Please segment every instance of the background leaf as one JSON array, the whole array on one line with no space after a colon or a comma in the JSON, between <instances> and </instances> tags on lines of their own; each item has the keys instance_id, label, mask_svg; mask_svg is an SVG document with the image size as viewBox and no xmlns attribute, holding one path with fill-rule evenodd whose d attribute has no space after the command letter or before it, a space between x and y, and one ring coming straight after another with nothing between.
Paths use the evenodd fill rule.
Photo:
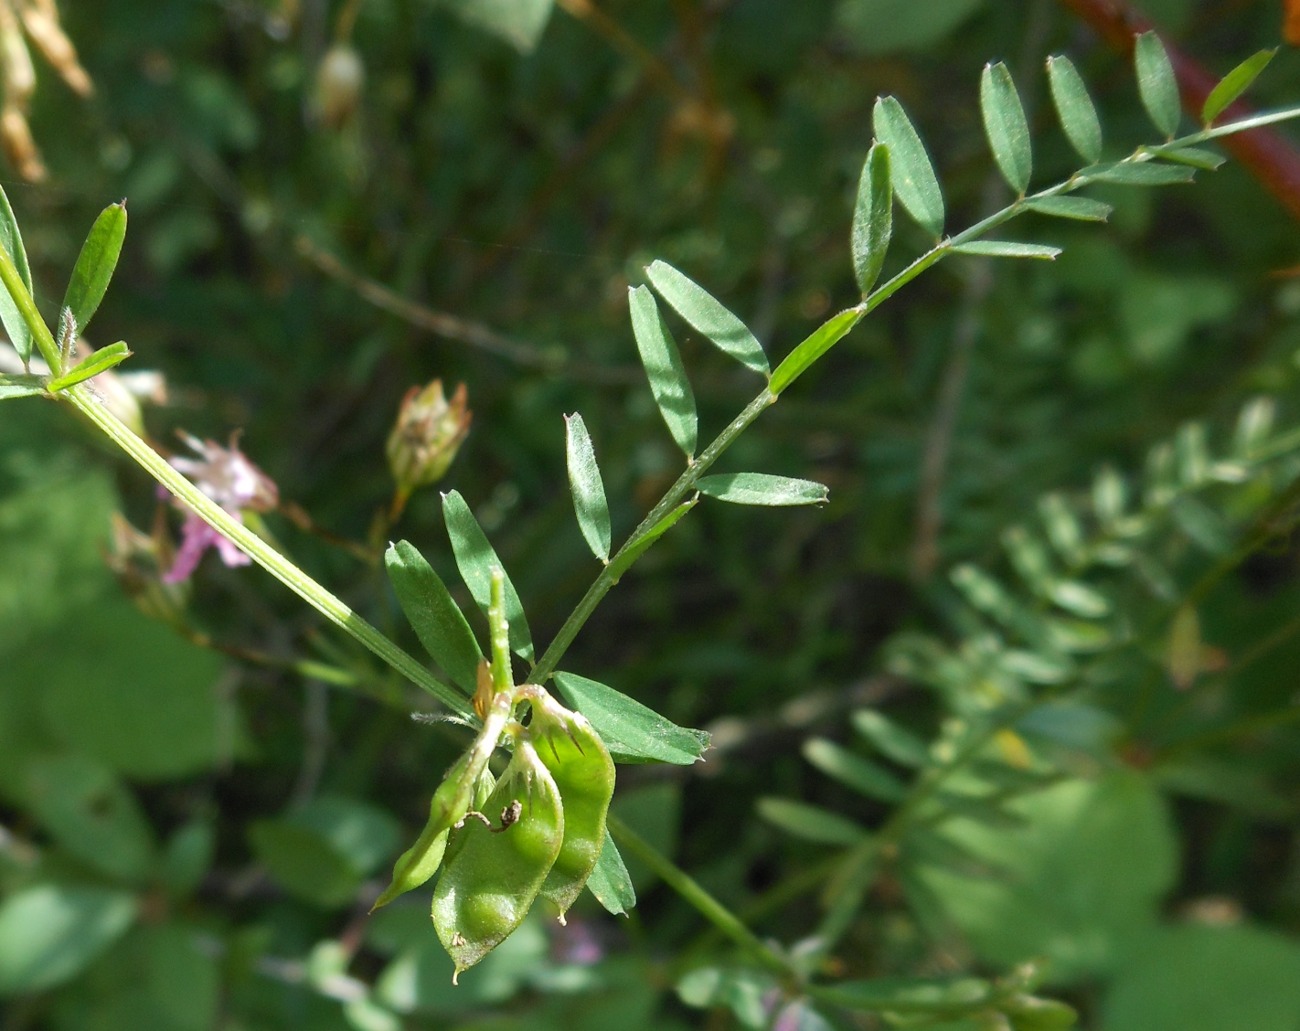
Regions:
<instances>
[{"instance_id":1,"label":"background leaf","mask_svg":"<svg viewBox=\"0 0 1300 1031\"><path fill-rule=\"evenodd\" d=\"M77 975L126 931L136 916L136 902L130 893L103 888L60 886L46 884L18 891L0 903L0 997L46 990Z\"/></svg>"},{"instance_id":2,"label":"background leaf","mask_svg":"<svg viewBox=\"0 0 1300 1031\"><path fill-rule=\"evenodd\" d=\"M547 24L554 4L554 0L436 0L439 4L471 24L497 36L523 54L530 53L536 46Z\"/></svg>"}]
</instances>

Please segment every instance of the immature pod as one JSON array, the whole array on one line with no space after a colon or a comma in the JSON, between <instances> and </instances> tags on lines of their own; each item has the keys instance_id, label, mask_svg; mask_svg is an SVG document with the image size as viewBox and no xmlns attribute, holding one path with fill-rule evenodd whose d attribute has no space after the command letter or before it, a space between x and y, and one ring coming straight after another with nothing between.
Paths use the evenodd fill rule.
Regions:
<instances>
[{"instance_id":1,"label":"immature pod","mask_svg":"<svg viewBox=\"0 0 1300 1031\"><path fill-rule=\"evenodd\" d=\"M455 834L433 896L432 917L439 938L455 964L454 983L460 972L477 963L519 926L535 900L564 840L564 813L556 784L532 745L527 730L521 730L516 739L514 757L481 812L469 812ZM499 815L500 826L491 825Z\"/></svg>"},{"instance_id":2,"label":"immature pod","mask_svg":"<svg viewBox=\"0 0 1300 1031\"><path fill-rule=\"evenodd\" d=\"M530 726L541 759L553 776L564 805L564 839L558 856L539 893L557 907L560 923L565 923L565 914L581 892L596 865L604 842L607 815L615 784L615 767L607 747L585 717L564 707L543 689L536 687L531 695L533 717Z\"/></svg>"},{"instance_id":3,"label":"immature pod","mask_svg":"<svg viewBox=\"0 0 1300 1031\"><path fill-rule=\"evenodd\" d=\"M425 883L434 873L444 858L450 830L465 817L472 805L476 806L491 789L493 782L487 764L511 715L512 701L508 696L499 696L484 715L484 723L473 744L448 771L431 801L429 818L417 841L396 860L390 884L375 901L372 911L390 902L396 897Z\"/></svg>"}]
</instances>

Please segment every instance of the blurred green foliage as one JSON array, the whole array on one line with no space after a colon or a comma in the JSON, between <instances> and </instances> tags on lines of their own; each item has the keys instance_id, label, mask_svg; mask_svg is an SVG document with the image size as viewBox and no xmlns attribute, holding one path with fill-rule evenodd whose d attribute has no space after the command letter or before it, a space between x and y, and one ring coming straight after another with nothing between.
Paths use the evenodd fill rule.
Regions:
<instances>
[{"instance_id":1,"label":"blurred green foliage","mask_svg":"<svg viewBox=\"0 0 1300 1031\"><path fill-rule=\"evenodd\" d=\"M679 472L680 457L638 368L625 295L660 256L725 300L777 358L857 294L847 242L876 95L898 95L926 140L946 189L949 228L967 226L1008 199L980 130L977 85L985 61L1006 60L1026 100L1038 182L1070 174L1076 160L1053 123L1042 58L1068 52L1095 93L1113 158L1151 135L1130 68L1060 3L975 0L680 0L676 3L407 0L205 0L184 5L105 0L61 11L97 91L84 102L43 72L30 117L50 178L34 187L6 178L47 318L95 214L125 196L132 226L114 283L96 317L95 342L129 341L133 367L164 372L170 398L145 410L151 437L169 449L176 429L240 445L309 519L268 515L267 529L304 568L413 649L381 573L376 530L412 540L450 584L455 576L435 490L415 494L396 527L382 522L393 491L381 456L402 395L433 378L467 384L474 425L443 487L462 493L510 570L538 642L547 642L597 570L571 514L562 414L580 410L596 447L618 542ZM581 899L564 929L534 917L455 989L421 901L364 916L465 733L406 717L428 702L318 622L261 572L205 562L170 626L139 613L107 571L102 552L114 510L144 528L169 517L150 486L51 405L23 399L0 412L0 1027L17 1029L656 1028L698 1026L877 1027L847 1007L815 1005L738 962L686 904L629 857L642 904L624 921ZM1065 248L1057 263L950 261L874 313L735 445L718 472L761 469L829 484L826 509L767 510L702 502L611 593L564 663L716 736L714 753L694 768L622 767L615 811L766 937L798 955L857 854L760 816L759 799L796 799L875 832L896 810L802 757L813 735L862 751L849 713L878 708L935 762L1014 675L972 683L964 671L1009 646L944 574L963 562L1007 574L1001 539L1055 490L1080 517L1098 467L1115 467L1144 514L1160 472L1143 473L1149 450L1197 419L1223 442L1249 397L1275 398L1279 440L1300 423L1295 222L1232 163L1186 187L1095 191L1116 209L1108 226L1026 220L1017 236ZM1055 778L938 821L885 859L820 971L837 978L989 976L1047 957L1047 985L1100 1031L1281 1031L1300 1022L1300 741L1293 463L1282 458L1235 486L1209 485L1169 509L1123 568L1089 567L1087 586L1108 598L1104 657L1062 688L1037 683L1010 738L993 738L983 759L1014 769L1024 744ZM1215 0L1149 0L1138 5L1214 74L1280 39L1275 6ZM696 335L677 333L707 440L750 398L752 381ZM326 120L318 75L330 46L349 46L364 69L351 112ZM1190 687L1174 687L1167 652L1173 615L1186 602L1197 614ZM1300 57L1284 50L1250 95L1261 106L1300 99ZM919 760L876 726L871 750L901 783ZM926 242L900 216L886 276ZM923 641L939 672L902 663ZM937 480L925 473L937 447L949 449ZM939 430L952 383L961 401Z\"/></svg>"}]
</instances>

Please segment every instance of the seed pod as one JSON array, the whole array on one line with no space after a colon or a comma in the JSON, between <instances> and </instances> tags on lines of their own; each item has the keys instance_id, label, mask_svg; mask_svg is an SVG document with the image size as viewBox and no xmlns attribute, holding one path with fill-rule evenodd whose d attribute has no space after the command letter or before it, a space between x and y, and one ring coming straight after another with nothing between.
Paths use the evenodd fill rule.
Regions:
<instances>
[{"instance_id":1,"label":"seed pod","mask_svg":"<svg viewBox=\"0 0 1300 1031\"><path fill-rule=\"evenodd\" d=\"M456 831L434 894L431 916L440 939L455 964L454 984L460 972L477 963L519 926L535 899L560 850L564 837L564 814L555 782L535 751L526 730L517 735L514 757L481 813L468 813L462 827ZM492 826L488 816L500 815L501 827Z\"/></svg>"},{"instance_id":2,"label":"seed pod","mask_svg":"<svg viewBox=\"0 0 1300 1031\"><path fill-rule=\"evenodd\" d=\"M531 695L533 716L530 727L541 759L553 776L563 801L565 818L564 837L560 852L539 893L557 907L560 922L564 924L566 912L582 891L598 860L604 841L607 814L615 783L614 763L606 746L585 717L564 707L541 688L535 688L537 695Z\"/></svg>"},{"instance_id":3,"label":"seed pod","mask_svg":"<svg viewBox=\"0 0 1300 1031\"><path fill-rule=\"evenodd\" d=\"M472 745L448 771L431 801L429 818L417 841L396 860L390 884L373 904L372 911L390 902L396 897L425 883L434 873L444 858L450 830L462 820L473 804L476 808L492 789L493 781L487 763L511 714L512 702L508 696L499 696L485 717L482 729Z\"/></svg>"}]
</instances>

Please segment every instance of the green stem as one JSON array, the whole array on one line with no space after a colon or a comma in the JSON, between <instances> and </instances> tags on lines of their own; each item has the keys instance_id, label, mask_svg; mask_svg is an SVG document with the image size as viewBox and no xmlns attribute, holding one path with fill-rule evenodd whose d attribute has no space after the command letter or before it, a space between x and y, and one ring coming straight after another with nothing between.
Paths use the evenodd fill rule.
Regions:
<instances>
[{"instance_id":1,"label":"green stem","mask_svg":"<svg viewBox=\"0 0 1300 1031\"><path fill-rule=\"evenodd\" d=\"M123 423L84 386L78 384L60 394L153 477L218 532L236 544L241 550L324 616L405 677L462 716L471 716L472 712L463 695L435 677L420 663L365 620L347 605L211 500ZM0 257L0 277L3 277L4 259Z\"/></svg>"},{"instance_id":2,"label":"green stem","mask_svg":"<svg viewBox=\"0 0 1300 1031\"><path fill-rule=\"evenodd\" d=\"M725 906L706 891L702 886L619 819L611 814L606 825L620 847L643 862L685 901L692 906L724 935L729 938L763 966L784 977L799 980L799 973L786 960L760 939Z\"/></svg>"},{"instance_id":3,"label":"green stem","mask_svg":"<svg viewBox=\"0 0 1300 1031\"><path fill-rule=\"evenodd\" d=\"M613 556L572 611L530 673L530 680L541 685L554 672L563 656L587 620L624 571L619 560L637 547L651 532L693 489L696 482L721 455L777 398L765 387L746 407L692 462Z\"/></svg>"},{"instance_id":4,"label":"green stem","mask_svg":"<svg viewBox=\"0 0 1300 1031\"><path fill-rule=\"evenodd\" d=\"M53 376L62 374L62 361L58 346L36 307L33 299L7 250L0 245L0 279L18 308Z\"/></svg>"}]
</instances>

